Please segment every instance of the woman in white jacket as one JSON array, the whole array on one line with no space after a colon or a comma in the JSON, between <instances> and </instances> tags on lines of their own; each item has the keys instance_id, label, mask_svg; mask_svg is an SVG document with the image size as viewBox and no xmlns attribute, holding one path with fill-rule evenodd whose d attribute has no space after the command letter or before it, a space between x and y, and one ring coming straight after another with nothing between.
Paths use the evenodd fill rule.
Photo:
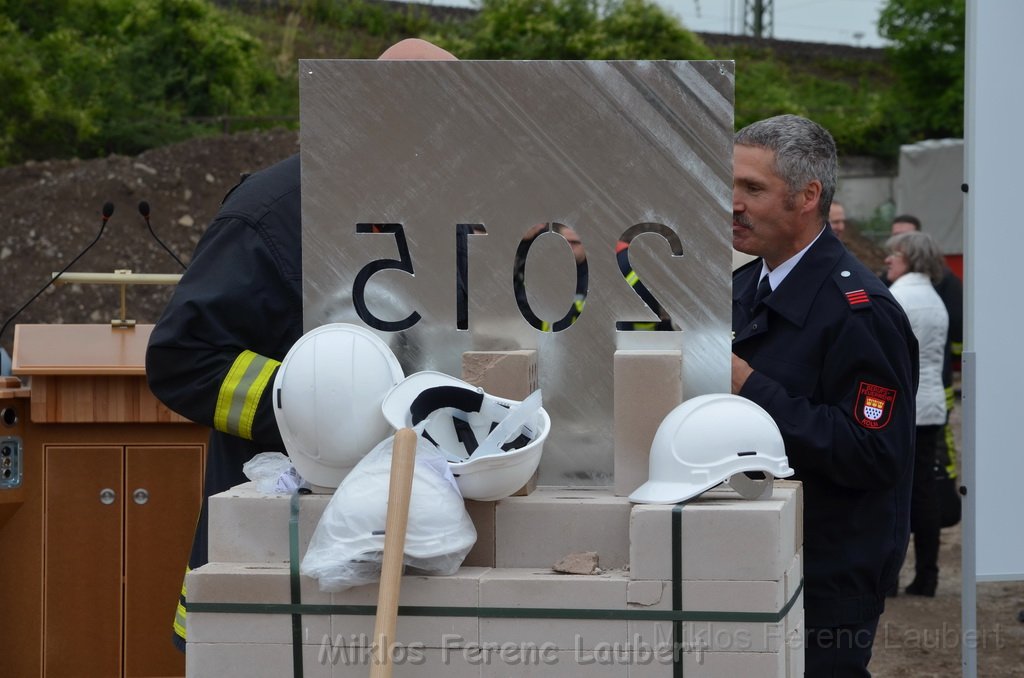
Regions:
<instances>
[{"instance_id":1,"label":"woman in white jacket","mask_svg":"<svg viewBox=\"0 0 1024 678\"><path fill-rule=\"evenodd\" d=\"M905 592L914 595L934 596L937 584L940 523L939 505L933 466L937 441L946 420L946 407L942 376L943 357L949 321L946 307L932 285L942 277L942 254L936 242L926 233L912 232L893 236L886 243L890 253L885 259L891 293L904 309L919 344L920 378L916 399L916 446L910 521L914 537L915 577Z\"/></svg>"}]
</instances>

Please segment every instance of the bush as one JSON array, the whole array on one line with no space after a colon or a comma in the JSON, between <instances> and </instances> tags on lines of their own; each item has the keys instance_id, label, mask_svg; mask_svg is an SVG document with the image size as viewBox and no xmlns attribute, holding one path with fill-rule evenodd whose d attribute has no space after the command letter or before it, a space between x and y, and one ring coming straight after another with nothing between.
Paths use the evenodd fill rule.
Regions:
<instances>
[{"instance_id":1,"label":"bush","mask_svg":"<svg viewBox=\"0 0 1024 678\"><path fill-rule=\"evenodd\" d=\"M267 55L257 41L225 20L225 15L204 0L102 0L95 2L46 3L51 14L41 21L37 5L25 9L30 19L12 2L2 7L8 12L0 18L0 86L6 94L0 101L0 114L6 122L0 135L0 163L56 157L88 157L114 152L130 154L195 135L201 129L190 119L223 115L259 115L271 112L272 93L282 87L269 64Z\"/></svg>"}]
</instances>

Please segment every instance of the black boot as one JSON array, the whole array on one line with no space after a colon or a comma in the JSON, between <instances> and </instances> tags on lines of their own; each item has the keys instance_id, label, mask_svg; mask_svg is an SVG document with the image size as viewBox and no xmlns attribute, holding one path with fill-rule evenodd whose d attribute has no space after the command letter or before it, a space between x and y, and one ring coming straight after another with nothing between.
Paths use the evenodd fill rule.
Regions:
<instances>
[{"instance_id":1,"label":"black boot","mask_svg":"<svg viewBox=\"0 0 1024 678\"><path fill-rule=\"evenodd\" d=\"M929 597L934 597L936 592L937 584L936 578L928 577L923 577L919 575L905 588L905 593L909 595L915 595Z\"/></svg>"}]
</instances>

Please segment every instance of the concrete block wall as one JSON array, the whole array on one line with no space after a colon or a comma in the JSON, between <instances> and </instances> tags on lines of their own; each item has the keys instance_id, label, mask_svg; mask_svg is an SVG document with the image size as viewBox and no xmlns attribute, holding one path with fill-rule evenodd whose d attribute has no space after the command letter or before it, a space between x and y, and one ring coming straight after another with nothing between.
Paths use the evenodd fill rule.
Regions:
<instances>
[{"instance_id":1,"label":"concrete block wall","mask_svg":"<svg viewBox=\"0 0 1024 678\"><path fill-rule=\"evenodd\" d=\"M680 551L672 554L672 506L633 505L609 488L540 488L529 496L512 497L469 511L479 529L483 524L494 537L493 565L463 567L452 577L403 576L400 598L402 607L445 609L447 614L401 614L396 632L394 676L599 676L668 678L673 675L673 639L678 628L678 658L687 676L802 676L802 598L798 595L801 579L801 491L799 483L777 481L771 499L744 501L727 489L714 490L685 505L680 512ZM188 581L189 598L187 671L189 676L292 676L292 614L191 611L196 603L289 603L288 531L289 497L259 495L250 484L210 498L211 563L192 572ZM301 615L303 676L343 676L368 673L377 585L358 586L338 593L322 593L314 580L300 578L302 604L346 606L343 613ZM555 575L550 565L569 552L597 551L603 571L596 575ZM313 494L301 498L299 533L302 554L330 496ZM647 611L672 612L675 586L684 612L742 613L722 621L669 620L625 617ZM774 616L796 599L783 619L751 620L748 612ZM672 557L680 559L681 580L672 581Z\"/></svg>"}]
</instances>

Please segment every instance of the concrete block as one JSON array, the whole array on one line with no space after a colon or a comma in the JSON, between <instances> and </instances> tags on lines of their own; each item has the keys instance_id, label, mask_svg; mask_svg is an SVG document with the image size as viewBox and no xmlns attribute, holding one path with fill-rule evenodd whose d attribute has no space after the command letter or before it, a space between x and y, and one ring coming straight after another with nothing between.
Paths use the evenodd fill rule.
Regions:
<instances>
[{"instance_id":1,"label":"concrete block","mask_svg":"<svg viewBox=\"0 0 1024 678\"><path fill-rule=\"evenodd\" d=\"M251 565L231 563L211 563L190 572L186 582L189 603L290 603L290 574L287 567ZM229 643L262 643L269 644L290 643L292 638L292 618L289 614L202 613L189 610L186 619L188 641L206 644ZM323 615L302 615L303 643L317 643L323 635L330 632L330 619ZM300 594L302 602L308 604L325 604L330 602L329 594L320 593L315 581L302 577Z\"/></svg>"},{"instance_id":2,"label":"concrete block","mask_svg":"<svg viewBox=\"0 0 1024 678\"><path fill-rule=\"evenodd\" d=\"M805 642L805 620L803 606L803 594L802 594L786 619L786 637L785 648L787 667L787 675L803 676L805 668L804 656Z\"/></svg>"},{"instance_id":3,"label":"concrete block","mask_svg":"<svg viewBox=\"0 0 1024 678\"><path fill-rule=\"evenodd\" d=\"M291 644L233 643L190 643L186 655L186 678L251 678L255 676L293 676L293 652ZM333 672L329 663L322 663L319 659L319 646L306 644L302 649L304 678L332 678Z\"/></svg>"},{"instance_id":4,"label":"concrete block","mask_svg":"<svg viewBox=\"0 0 1024 678\"><path fill-rule=\"evenodd\" d=\"M624 568L629 561L629 524L631 505L626 498L613 496L609 488L567 488L543 486L529 497L511 497L497 502L495 510L495 566L501 568L516 567L549 568L565 555L576 552L597 551L601 569Z\"/></svg>"},{"instance_id":5,"label":"concrete block","mask_svg":"<svg viewBox=\"0 0 1024 678\"><path fill-rule=\"evenodd\" d=\"M538 468L522 487L511 495L509 496L527 496L535 491L538 487L539 473L539 466Z\"/></svg>"},{"instance_id":6,"label":"concrete block","mask_svg":"<svg viewBox=\"0 0 1024 678\"><path fill-rule=\"evenodd\" d=\"M493 567L495 563L495 502L485 502L466 500L465 503L467 511L476 529L477 537L475 544L466 557L463 563L463 567Z\"/></svg>"},{"instance_id":7,"label":"concrete block","mask_svg":"<svg viewBox=\"0 0 1024 678\"><path fill-rule=\"evenodd\" d=\"M204 602L254 602L291 603L290 570L287 565L268 565L252 563L234 563L212 562L190 572L187 576L186 583L189 601ZM318 604L327 604L331 602L331 594L320 591L316 580L300 575L300 595L303 603Z\"/></svg>"},{"instance_id":8,"label":"concrete block","mask_svg":"<svg viewBox=\"0 0 1024 678\"><path fill-rule=\"evenodd\" d=\"M804 511L802 482L798 481L775 479L774 484L775 498L780 498L792 496L794 502L797 519L795 523L796 532L794 540L798 548L802 547L803 543L803 511Z\"/></svg>"},{"instance_id":9,"label":"concrete block","mask_svg":"<svg viewBox=\"0 0 1024 678\"><path fill-rule=\"evenodd\" d=\"M803 606L803 594L802 594L786 619L786 645L785 650L786 658L787 676L803 676L805 671L805 663L804 652L806 644L804 638L806 627Z\"/></svg>"},{"instance_id":10,"label":"concrete block","mask_svg":"<svg viewBox=\"0 0 1024 678\"><path fill-rule=\"evenodd\" d=\"M774 582L704 581L680 581L682 609L689 614L700 612L754 612L777 613L784 607L782 580ZM786 619L776 622L714 621L685 621L681 623L681 641L686 648L712 652L734 651L755 652L774 652L784 648L787 637ZM629 582L627 605L628 609L671 610L672 583L646 580ZM654 648L663 652L670 651L674 636L672 621L642 620L630 620L628 627L630 642L637 647Z\"/></svg>"},{"instance_id":11,"label":"concrete block","mask_svg":"<svg viewBox=\"0 0 1024 678\"><path fill-rule=\"evenodd\" d=\"M292 623L291 616L287 614L266 614L204 613L188 612L186 625L190 648L192 642L208 644L252 643L267 644L286 644L292 641ZM322 616L302 616L303 644L318 643L330 630L330 620Z\"/></svg>"},{"instance_id":12,"label":"concrete block","mask_svg":"<svg viewBox=\"0 0 1024 678\"><path fill-rule=\"evenodd\" d=\"M562 610L583 609L623 609L629 577L621 571L596 575L563 575L523 568L496 568L485 573L480 580L480 606L486 608L538 608ZM486 617L479 621L481 644L496 643L500 646L525 644L538 647L551 642L557 650L589 650L601 643L625 644L627 627L625 619L504 618Z\"/></svg>"},{"instance_id":13,"label":"concrete block","mask_svg":"<svg viewBox=\"0 0 1024 678\"><path fill-rule=\"evenodd\" d=\"M504 351L474 351L464 352L462 358L462 380L482 388L489 394L514 400L522 400L539 387L536 349Z\"/></svg>"},{"instance_id":14,"label":"concrete block","mask_svg":"<svg viewBox=\"0 0 1024 678\"><path fill-rule=\"evenodd\" d=\"M620 350L614 353L614 491L617 496L627 496L649 478L649 452L656 430L666 415L683 401L682 351Z\"/></svg>"},{"instance_id":15,"label":"concrete block","mask_svg":"<svg viewBox=\"0 0 1024 678\"><path fill-rule=\"evenodd\" d=\"M248 482L213 496L209 499L209 562L264 563L285 563L289 561L289 541L290 495L266 495L256 491L254 483ZM300 497L299 532L299 552L304 555L317 524L332 495L324 494L311 494Z\"/></svg>"},{"instance_id":16,"label":"concrete block","mask_svg":"<svg viewBox=\"0 0 1024 678\"><path fill-rule=\"evenodd\" d=\"M455 652L447 652L439 649L421 648L414 652L412 648L409 653L409 660L395 663L393 673L393 678L479 678L481 674L481 665ZM353 674L349 672L335 672L335 678L350 678Z\"/></svg>"},{"instance_id":17,"label":"concrete block","mask_svg":"<svg viewBox=\"0 0 1024 678\"><path fill-rule=\"evenodd\" d=\"M393 678L480 678L480 662L469 661L459 653L425 647L417 641L404 642L398 639L390 649ZM329 665L335 678L346 678L369 675L376 658L369 646L356 646L334 643L326 643L320 649L317 659L319 663Z\"/></svg>"},{"instance_id":18,"label":"concrete block","mask_svg":"<svg viewBox=\"0 0 1024 678\"><path fill-rule=\"evenodd\" d=\"M672 652L673 636L673 625L672 621L647 620L627 620L627 635L635 653L645 652L651 654L651 662L655 659L654 655L661 655ZM627 586L627 598L626 607L630 610L646 610L663 611L672 609L672 582L657 580L632 580Z\"/></svg>"},{"instance_id":19,"label":"concrete block","mask_svg":"<svg viewBox=\"0 0 1024 678\"><path fill-rule=\"evenodd\" d=\"M789 568L787 568L784 578L785 601L789 601L796 592L802 581L803 576L802 569L802 546L794 557Z\"/></svg>"},{"instance_id":20,"label":"concrete block","mask_svg":"<svg viewBox=\"0 0 1024 678\"><path fill-rule=\"evenodd\" d=\"M796 498L793 492L766 500L743 500L733 493L704 493L684 506L681 515L681 577L687 580L769 581L781 580L796 553ZM630 571L633 579L670 580L672 575L672 505L634 505L630 520Z\"/></svg>"},{"instance_id":21,"label":"concrete block","mask_svg":"<svg viewBox=\"0 0 1024 678\"><path fill-rule=\"evenodd\" d=\"M510 646L489 652L487 660L481 667L481 678L547 678L551 676L585 676L589 678L627 678L631 656L609 648L605 650L565 650L521 648Z\"/></svg>"},{"instance_id":22,"label":"concrete block","mask_svg":"<svg viewBox=\"0 0 1024 678\"><path fill-rule=\"evenodd\" d=\"M491 570L487 568L464 568L450 576L403 576L399 596L399 606L432 607L465 607L475 610L480 604L480 579ZM414 642L425 648L442 648L453 643L456 637L475 644L479 638L478 620L475 612L470 616L399 616L396 627L396 642L408 644ZM339 645L361 647L372 641L375 619L373 614L331 615L331 634ZM332 594L332 604L376 607L378 597L378 585L371 584Z\"/></svg>"},{"instance_id":23,"label":"concrete block","mask_svg":"<svg viewBox=\"0 0 1024 678\"><path fill-rule=\"evenodd\" d=\"M663 606L671 603L670 594L671 582L663 581L639 580L629 582L627 586L627 608L671 609Z\"/></svg>"}]
</instances>

